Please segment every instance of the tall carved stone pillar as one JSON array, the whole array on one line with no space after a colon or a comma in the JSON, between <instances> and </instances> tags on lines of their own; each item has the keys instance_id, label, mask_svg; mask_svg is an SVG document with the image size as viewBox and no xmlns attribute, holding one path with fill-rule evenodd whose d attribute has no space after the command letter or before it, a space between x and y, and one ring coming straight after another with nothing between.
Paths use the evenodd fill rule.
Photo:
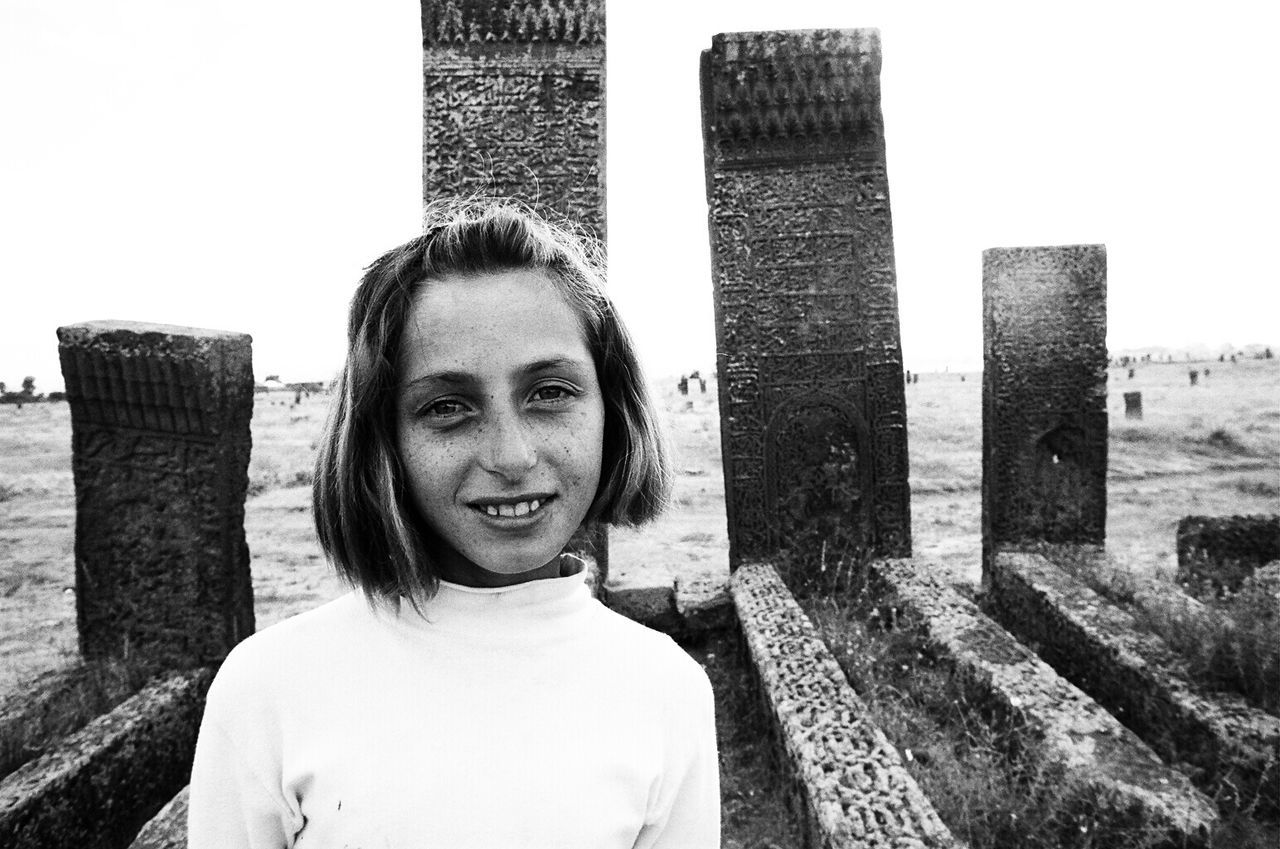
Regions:
<instances>
[{"instance_id":1,"label":"tall carved stone pillar","mask_svg":"<svg viewBox=\"0 0 1280 849\"><path fill-rule=\"evenodd\" d=\"M788 578L793 586L811 581L827 585L833 571L871 555L901 557L910 555L910 511L905 403L891 219L879 82L881 55L877 30L821 30L720 34L703 54L701 71L707 190L716 316L722 438L731 565L784 552L806 573Z\"/></svg>"},{"instance_id":2,"label":"tall carved stone pillar","mask_svg":"<svg viewBox=\"0 0 1280 849\"><path fill-rule=\"evenodd\" d=\"M437 197L478 193L513 197L571 218L600 239L605 239L605 5L603 0L566 0L537 4L513 0L421 0L424 59L424 105L423 192L426 203ZM567 548L595 559L601 584L607 575L607 529L603 526L582 527Z\"/></svg>"},{"instance_id":3,"label":"tall carved stone pillar","mask_svg":"<svg viewBox=\"0 0 1280 849\"><path fill-rule=\"evenodd\" d=\"M254 632L252 589L244 523L253 399L250 339L246 334L127 322L92 322L58 328L60 359L72 416L73 468L77 504L75 546L78 624L81 652L87 658L148 656L175 668L218 663L237 642Z\"/></svg>"},{"instance_id":4,"label":"tall carved stone pillar","mask_svg":"<svg viewBox=\"0 0 1280 849\"><path fill-rule=\"evenodd\" d=\"M983 384L983 471L982 500L984 569L989 569L991 555L1000 546L1039 542L1103 544L1105 540L1107 444L1106 254L1104 245L994 248L983 252L984 359Z\"/></svg>"}]
</instances>

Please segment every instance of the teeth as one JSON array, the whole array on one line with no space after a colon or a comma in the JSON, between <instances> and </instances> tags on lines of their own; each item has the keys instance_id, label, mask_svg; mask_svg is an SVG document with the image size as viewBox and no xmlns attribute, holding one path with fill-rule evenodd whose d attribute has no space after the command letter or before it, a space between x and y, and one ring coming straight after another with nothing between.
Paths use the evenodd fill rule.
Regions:
<instances>
[{"instance_id":1,"label":"teeth","mask_svg":"<svg viewBox=\"0 0 1280 849\"><path fill-rule=\"evenodd\" d=\"M485 505L483 509L489 516L517 517L523 516L538 510L544 503L536 499L530 501L496 505Z\"/></svg>"}]
</instances>

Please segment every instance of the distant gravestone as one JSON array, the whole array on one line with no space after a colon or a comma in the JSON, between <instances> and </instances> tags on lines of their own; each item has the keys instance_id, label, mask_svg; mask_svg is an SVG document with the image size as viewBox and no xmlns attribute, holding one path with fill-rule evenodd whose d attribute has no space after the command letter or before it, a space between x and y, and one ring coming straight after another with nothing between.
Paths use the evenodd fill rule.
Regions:
<instances>
[{"instance_id":1,"label":"distant gravestone","mask_svg":"<svg viewBox=\"0 0 1280 849\"><path fill-rule=\"evenodd\" d=\"M1122 393L1125 405L1125 419L1132 419L1141 420L1143 416L1142 396L1141 392L1136 391Z\"/></svg>"},{"instance_id":2,"label":"distant gravestone","mask_svg":"<svg viewBox=\"0 0 1280 849\"><path fill-rule=\"evenodd\" d=\"M731 566L785 549L837 555L909 556L910 532L906 415L883 121L880 105L880 39L876 30L826 30L719 34L702 56L701 80L714 293L717 304L717 363Z\"/></svg>"},{"instance_id":3,"label":"distant gravestone","mask_svg":"<svg viewBox=\"0 0 1280 849\"><path fill-rule=\"evenodd\" d=\"M423 193L425 202L440 196L479 194L513 197L568 217L602 240L606 233L604 179L605 149L605 0L579 0L573 3L537 4L507 0L421 0L424 85ZM602 586L608 574L607 526L583 525L566 549L595 559Z\"/></svg>"},{"instance_id":4,"label":"distant gravestone","mask_svg":"<svg viewBox=\"0 0 1280 849\"><path fill-rule=\"evenodd\" d=\"M151 324L103 321L58 328L59 352L72 419L73 469L77 503L75 548L77 617L81 651L86 658L120 658L142 653L172 667L214 664L254 629L252 591L244 519L253 396L250 337L244 334Z\"/></svg>"},{"instance_id":5,"label":"distant gravestone","mask_svg":"<svg viewBox=\"0 0 1280 849\"><path fill-rule=\"evenodd\" d=\"M1033 542L1102 544L1105 539L1107 450L1106 253L1103 245L995 248L983 252L984 350L983 391L983 482L982 487L984 555L1003 544Z\"/></svg>"}]
</instances>

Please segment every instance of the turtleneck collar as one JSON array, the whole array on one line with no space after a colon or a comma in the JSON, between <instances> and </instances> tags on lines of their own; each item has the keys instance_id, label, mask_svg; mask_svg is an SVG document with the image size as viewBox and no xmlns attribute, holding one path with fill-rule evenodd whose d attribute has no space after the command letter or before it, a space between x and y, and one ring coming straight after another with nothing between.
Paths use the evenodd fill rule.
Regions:
<instances>
[{"instance_id":1,"label":"turtleneck collar","mask_svg":"<svg viewBox=\"0 0 1280 849\"><path fill-rule=\"evenodd\" d=\"M589 610L593 600L585 581L587 573L585 562L571 555L561 555L560 577L534 580L503 587L471 587L440 580L437 593L418 610L403 602L394 618L399 625L416 631L455 634L477 639L519 639L523 645L540 638L551 638L571 632L581 616Z\"/></svg>"}]
</instances>

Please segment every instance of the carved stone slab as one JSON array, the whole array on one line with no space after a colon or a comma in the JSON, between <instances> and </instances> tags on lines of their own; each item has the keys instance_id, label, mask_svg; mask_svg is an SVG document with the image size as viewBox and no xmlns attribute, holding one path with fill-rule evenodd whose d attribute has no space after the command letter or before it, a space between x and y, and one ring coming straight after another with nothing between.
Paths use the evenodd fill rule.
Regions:
<instances>
[{"instance_id":1,"label":"carved stone slab","mask_svg":"<svg viewBox=\"0 0 1280 849\"><path fill-rule=\"evenodd\" d=\"M421 0L424 56L424 197L479 192L515 197L549 207L604 235L604 126L605 13L603 0L535 4L505 0L482 0L463 4L446 0Z\"/></svg>"},{"instance_id":2,"label":"carved stone slab","mask_svg":"<svg viewBox=\"0 0 1280 849\"><path fill-rule=\"evenodd\" d=\"M177 667L215 663L254 628L249 558L243 527L253 399L250 337L244 334L161 325L103 321L58 328L59 352L72 416L73 470L77 501L76 542L77 614L81 651L86 658L125 656L143 651Z\"/></svg>"},{"instance_id":3,"label":"carved stone slab","mask_svg":"<svg viewBox=\"0 0 1280 849\"><path fill-rule=\"evenodd\" d=\"M983 252L984 356L983 389L983 523L985 552L1006 543L1036 542L1102 544L1105 539L1107 445L1106 254L1104 245L995 248Z\"/></svg>"},{"instance_id":4,"label":"carved stone slab","mask_svg":"<svg viewBox=\"0 0 1280 849\"><path fill-rule=\"evenodd\" d=\"M732 569L747 559L826 546L835 555L910 556L910 514L906 420L891 220L879 89L880 45L876 29L719 34L702 56L701 84L717 338L723 456Z\"/></svg>"}]
</instances>

